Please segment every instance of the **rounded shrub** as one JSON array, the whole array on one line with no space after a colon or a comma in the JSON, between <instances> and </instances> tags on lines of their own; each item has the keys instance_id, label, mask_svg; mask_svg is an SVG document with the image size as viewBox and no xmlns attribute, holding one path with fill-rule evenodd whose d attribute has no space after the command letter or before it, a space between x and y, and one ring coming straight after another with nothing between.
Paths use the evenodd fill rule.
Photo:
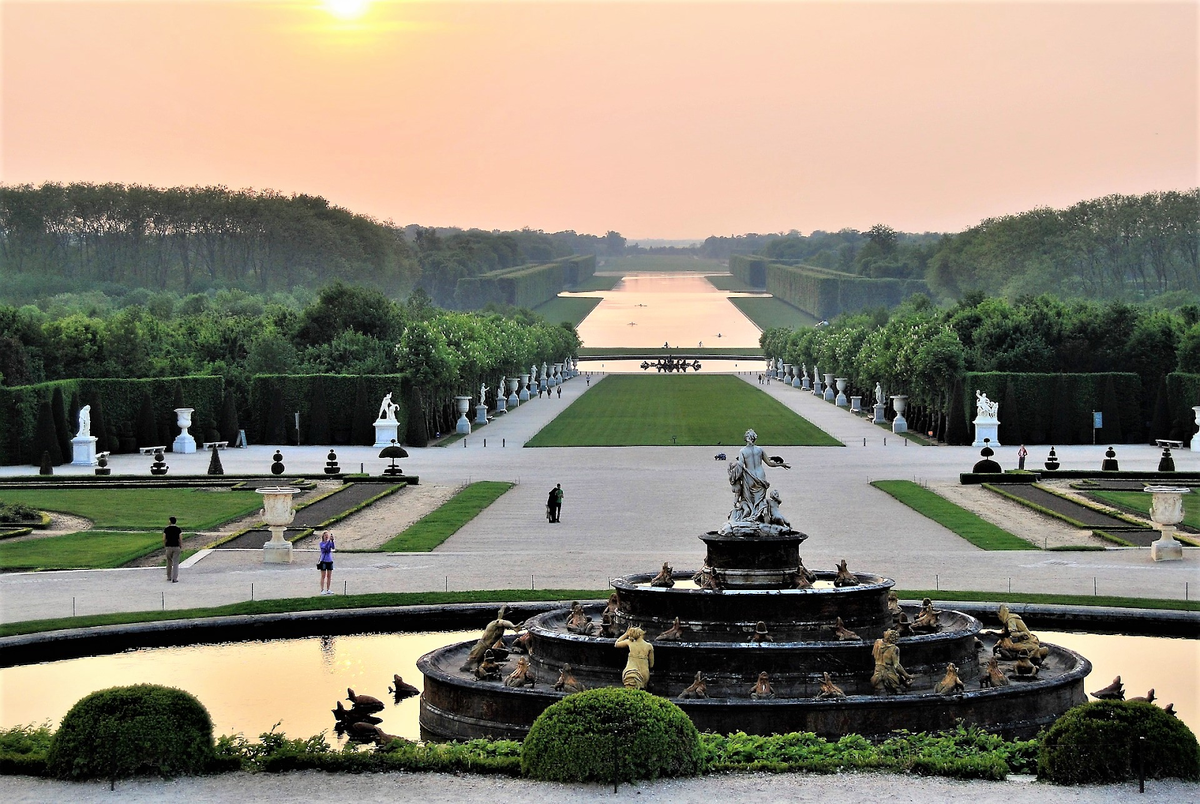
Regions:
<instances>
[{"instance_id":1,"label":"rounded shrub","mask_svg":"<svg viewBox=\"0 0 1200 804\"><path fill-rule=\"evenodd\" d=\"M101 690L84 697L70 709L54 737L47 755L47 769L50 775L65 779L113 779L155 772L164 777L199 774L209 769L214 757L213 725L207 709L192 694L176 689L150 683Z\"/></svg>"},{"instance_id":2,"label":"rounded shrub","mask_svg":"<svg viewBox=\"0 0 1200 804\"><path fill-rule=\"evenodd\" d=\"M547 708L534 722L522 746L521 765L523 774L536 779L551 781L625 781L697 774L702 769L703 757L698 731L685 713L675 704L644 691L621 688L601 688L571 695Z\"/></svg>"},{"instance_id":3,"label":"rounded shrub","mask_svg":"<svg viewBox=\"0 0 1200 804\"><path fill-rule=\"evenodd\" d=\"M1106 783L1138 778L1139 753L1146 778L1176 777L1189 780L1200 780L1200 746L1191 730L1182 722L1153 704L1131 701L1095 701L1075 707L1060 717L1042 738L1038 758L1038 774L1041 779L1061 784Z\"/></svg>"}]
</instances>

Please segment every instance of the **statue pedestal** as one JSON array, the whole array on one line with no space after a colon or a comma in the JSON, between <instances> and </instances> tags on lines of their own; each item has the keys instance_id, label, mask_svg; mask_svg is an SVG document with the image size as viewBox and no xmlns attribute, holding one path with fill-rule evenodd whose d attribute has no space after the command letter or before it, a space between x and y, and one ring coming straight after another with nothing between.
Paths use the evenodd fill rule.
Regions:
<instances>
[{"instance_id":1,"label":"statue pedestal","mask_svg":"<svg viewBox=\"0 0 1200 804\"><path fill-rule=\"evenodd\" d=\"M398 422L393 419L379 419L374 422L376 437L374 447L379 448L390 446L393 440L399 443L398 432Z\"/></svg>"},{"instance_id":2,"label":"statue pedestal","mask_svg":"<svg viewBox=\"0 0 1200 804\"><path fill-rule=\"evenodd\" d=\"M172 451L177 454L185 454L197 452L197 445L195 439L188 432L184 432L175 438L172 444Z\"/></svg>"},{"instance_id":3,"label":"statue pedestal","mask_svg":"<svg viewBox=\"0 0 1200 804\"><path fill-rule=\"evenodd\" d=\"M502 393L497 396L495 413L493 414L498 415L505 414L507 411L507 399Z\"/></svg>"},{"instance_id":4,"label":"statue pedestal","mask_svg":"<svg viewBox=\"0 0 1200 804\"><path fill-rule=\"evenodd\" d=\"M1151 544L1151 557L1155 562L1181 560L1183 556L1182 544L1173 538L1174 526L1162 528L1162 536Z\"/></svg>"},{"instance_id":5,"label":"statue pedestal","mask_svg":"<svg viewBox=\"0 0 1200 804\"><path fill-rule=\"evenodd\" d=\"M872 420L874 424L882 424L886 423L886 404L882 402L878 402L873 405L874 414Z\"/></svg>"},{"instance_id":6,"label":"statue pedestal","mask_svg":"<svg viewBox=\"0 0 1200 804\"><path fill-rule=\"evenodd\" d=\"M845 392L848 382L848 378L835 378L837 393L835 400L835 404L839 407L849 407L849 402Z\"/></svg>"},{"instance_id":7,"label":"statue pedestal","mask_svg":"<svg viewBox=\"0 0 1200 804\"><path fill-rule=\"evenodd\" d=\"M1192 435L1190 450L1194 452L1200 452L1200 431ZM1195 418L1195 426L1200 429L1200 406L1194 406L1192 408Z\"/></svg>"},{"instance_id":8,"label":"statue pedestal","mask_svg":"<svg viewBox=\"0 0 1200 804\"><path fill-rule=\"evenodd\" d=\"M804 381L802 380L801 376L797 375L793 380L791 384L793 388L798 389L803 389L804 385Z\"/></svg>"},{"instance_id":9,"label":"statue pedestal","mask_svg":"<svg viewBox=\"0 0 1200 804\"><path fill-rule=\"evenodd\" d=\"M978 418L973 422L975 430L975 438L972 444L973 447L981 448L985 446L984 439L986 438L990 439L990 447L995 448L1001 446L998 437L998 430L999 422L995 419L982 419Z\"/></svg>"},{"instance_id":10,"label":"statue pedestal","mask_svg":"<svg viewBox=\"0 0 1200 804\"><path fill-rule=\"evenodd\" d=\"M461 434L470 434L471 430L471 423L467 416L470 404L470 397L462 396L455 397L457 405L457 409L460 415L456 423L456 433Z\"/></svg>"},{"instance_id":11,"label":"statue pedestal","mask_svg":"<svg viewBox=\"0 0 1200 804\"><path fill-rule=\"evenodd\" d=\"M475 425L487 425L487 412L488 410L486 405L476 405L476 412Z\"/></svg>"},{"instance_id":12,"label":"statue pedestal","mask_svg":"<svg viewBox=\"0 0 1200 804\"><path fill-rule=\"evenodd\" d=\"M72 465L85 466L93 466L97 465L96 445L98 440L97 437L89 436L78 436L72 439Z\"/></svg>"},{"instance_id":13,"label":"statue pedestal","mask_svg":"<svg viewBox=\"0 0 1200 804\"><path fill-rule=\"evenodd\" d=\"M862 402L862 396L850 396L850 410L854 413L861 413L862 409L861 400Z\"/></svg>"},{"instance_id":14,"label":"statue pedestal","mask_svg":"<svg viewBox=\"0 0 1200 804\"><path fill-rule=\"evenodd\" d=\"M272 540L264 544L263 551L263 562L267 564L292 564L293 552L293 544L282 539L283 528L279 529L279 536L275 535L275 528L271 528L273 535Z\"/></svg>"}]
</instances>

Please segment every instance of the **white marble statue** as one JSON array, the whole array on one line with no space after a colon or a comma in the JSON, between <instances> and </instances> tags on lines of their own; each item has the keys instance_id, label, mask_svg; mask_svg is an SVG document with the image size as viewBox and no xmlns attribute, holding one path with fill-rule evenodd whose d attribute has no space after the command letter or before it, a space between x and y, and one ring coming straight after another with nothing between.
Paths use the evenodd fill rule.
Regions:
<instances>
[{"instance_id":1,"label":"white marble statue","mask_svg":"<svg viewBox=\"0 0 1200 804\"><path fill-rule=\"evenodd\" d=\"M479 404L486 406L486 393L490 388L485 384L481 382L480 393L480 400Z\"/></svg>"},{"instance_id":2,"label":"white marble statue","mask_svg":"<svg viewBox=\"0 0 1200 804\"><path fill-rule=\"evenodd\" d=\"M392 402L392 393L390 392L383 398L378 416L378 420L385 421L395 421L395 412L399 406Z\"/></svg>"},{"instance_id":3,"label":"white marble statue","mask_svg":"<svg viewBox=\"0 0 1200 804\"><path fill-rule=\"evenodd\" d=\"M781 458L765 455L761 447L757 445L757 434L752 429L745 432L746 444L728 466L728 474L734 497L734 505L729 515L729 520L720 531L723 535L752 535L790 531L790 527L778 511L778 494L773 502L767 493L770 485L765 476L765 466L791 468Z\"/></svg>"},{"instance_id":4,"label":"white marble statue","mask_svg":"<svg viewBox=\"0 0 1200 804\"><path fill-rule=\"evenodd\" d=\"M986 393L981 393L977 388L976 392L977 404L977 418L982 419L998 419L998 409L999 403L993 401L989 399Z\"/></svg>"},{"instance_id":5,"label":"white marble statue","mask_svg":"<svg viewBox=\"0 0 1200 804\"><path fill-rule=\"evenodd\" d=\"M89 437L91 434L90 429L91 425L90 414L90 405L84 405L79 412L77 437Z\"/></svg>"},{"instance_id":6,"label":"white marble statue","mask_svg":"<svg viewBox=\"0 0 1200 804\"><path fill-rule=\"evenodd\" d=\"M884 403L884 395L881 383L877 382L875 389L875 404L879 405Z\"/></svg>"}]
</instances>

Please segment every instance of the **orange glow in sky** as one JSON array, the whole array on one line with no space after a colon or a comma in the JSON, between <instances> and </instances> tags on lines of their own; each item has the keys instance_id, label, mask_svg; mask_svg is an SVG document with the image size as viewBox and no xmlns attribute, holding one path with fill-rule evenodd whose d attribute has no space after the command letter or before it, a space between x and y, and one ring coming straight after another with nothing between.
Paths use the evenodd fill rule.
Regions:
<instances>
[{"instance_id":1,"label":"orange glow in sky","mask_svg":"<svg viewBox=\"0 0 1200 804\"><path fill-rule=\"evenodd\" d=\"M1197 3L939 2L399 2L391 0L140 0L3 0L0 4L3 112L0 176L5 182L102 181L172 185L214 184L319 194L342 206L401 223L622 233L629 237L679 238L758 231L866 228L879 221L905 231L955 231L991 216L1104 195L1184 188L1197 184Z\"/></svg>"}]
</instances>

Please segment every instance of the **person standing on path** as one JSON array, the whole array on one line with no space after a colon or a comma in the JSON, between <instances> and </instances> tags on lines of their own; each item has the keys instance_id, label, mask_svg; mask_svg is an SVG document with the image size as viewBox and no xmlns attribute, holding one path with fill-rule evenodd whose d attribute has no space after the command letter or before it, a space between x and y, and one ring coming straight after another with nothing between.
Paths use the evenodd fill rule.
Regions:
<instances>
[{"instance_id":1,"label":"person standing on path","mask_svg":"<svg viewBox=\"0 0 1200 804\"><path fill-rule=\"evenodd\" d=\"M320 555L317 567L319 571L319 595L329 595L333 594L330 588L333 566L333 558L332 554L335 548L335 543L331 532L327 530L323 532L319 545Z\"/></svg>"},{"instance_id":2,"label":"person standing on path","mask_svg":"<svg viewBox=\"0 0 1200 804\"><path fill-rule=\"evenodd\" d=\"M564 494L561 488L561 484L556 484L555 488L551 493L554 501L552 508L553 517L552 521L556 523L561 522L560 517L563 498Z\"/></svg>"},{"instance_id":3,"label":"person standing on path","mask_svg":"<svg viewBox=\"0 0 1200 804\"><path fill-rule=\"evenodd\" d=\"M555 520L555 511L556 489L551 489L548 494L546 505L546 514L548 523L553 523Z\"/></svg>"},{"instance_id":4,"label":"person standing on path","mask_svg":"<svg viewBox=\"0 0 1200 804\"><path fill-rule=\"evenodd\" d=\"M177 525L177 520L175 516L169 516L169 524L163 531L163 540L166 562L167 581L172 582L178 582L178 574L181 549L181 541L182 531Z\"/></svg>"},{"instance_id":5,"label":"person standing on path","mask_svg":"<svg viewBox=\"0 0 1200 804\"><path fill-rule=\"evenodd\" d=\"M557 395L560 400L562 396L562 389L560 384L557 389Z\"/></svg>"},{"instance_id":6,"label":"person standing on path","mask_svg":"<svg viewBox=\"0 0 1200 804\"><path fill-rule=\"evenodd\" d=\"M1024 470L1025 466L1025 462L1028 454L1026 447L1022 444L1019 449L1017 454L1018 460L1018 470Z\"/></svg>"}]
</instances>

